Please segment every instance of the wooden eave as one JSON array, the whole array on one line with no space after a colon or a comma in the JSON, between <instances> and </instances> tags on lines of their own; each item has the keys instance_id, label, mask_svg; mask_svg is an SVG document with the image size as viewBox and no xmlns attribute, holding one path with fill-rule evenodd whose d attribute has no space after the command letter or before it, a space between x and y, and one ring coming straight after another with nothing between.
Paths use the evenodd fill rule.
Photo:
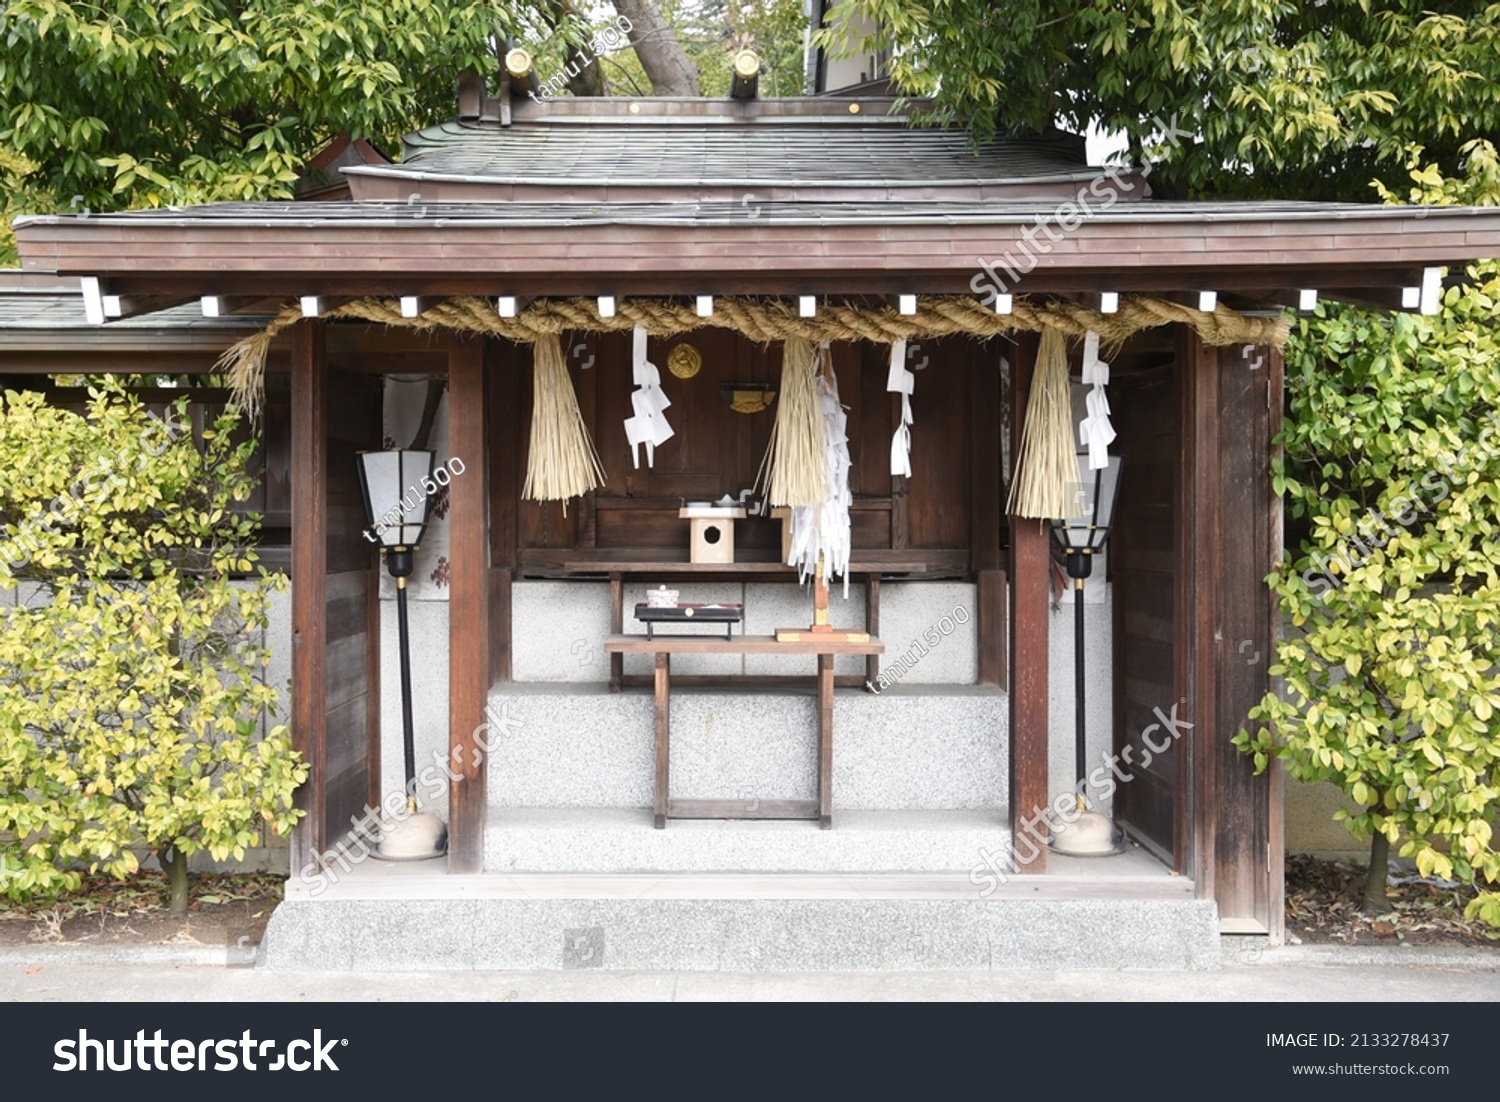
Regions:
<instances>
[{"instance_id":1,"label":"wooden eave","mask_svg":"<svg viewBox=\"0 0 1500 1102\"><path fill-rule=\"evenodd\" d=\"M25 268L101 277L114 294L591 294L969 293L981 261L1017 254L1020 232L1056 206L1043 202L991 210L979 204L925 217L907 207L848 207L835 212L768 207L759 217L636 217L563 204L534 219L508 206L349 204L250 204L250 210L23 218L15 226ZM1310 287L1325 291L1386 291L1418 283L1421 269L1500 255L1500 210L1481 208L1395 208L1306 204L1170 204L1142 201L1099 214L1048 245L1033 271L1008 288L1018 293L1215 290L1246 293Z\"/></svg>"}]
</instances>

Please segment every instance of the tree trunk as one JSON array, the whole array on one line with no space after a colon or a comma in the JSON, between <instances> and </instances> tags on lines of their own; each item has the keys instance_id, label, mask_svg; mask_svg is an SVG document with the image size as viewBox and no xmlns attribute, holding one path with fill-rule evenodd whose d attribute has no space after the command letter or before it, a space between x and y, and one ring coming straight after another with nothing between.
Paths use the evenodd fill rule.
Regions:
<instances>
[{"instance_id":1,"label":"tree trunk","mask_svg":"<svg viewBox=\"0 0 1500 1102\"><path fill-rule=\"evenodd\" d=\"M645 72L652 84L656 96L682 96L695 97L699 95L699 72L679 42L673 29L663 17L657 4L649 0L615 0L615 8L631 23L630 40Z\"/></svg>"},{"instance_id":2,"label":"tree trunk","mask_svg":"<svg viewBox=\"0 0 1500 1102\"><path fill-rule=\"evenodd\" d=\"M597 59L586 49L575 49L569 51L566 61L567 71L572 74L568 82L569 91L573 96L596 97L605 95L604 82L601 67ZM584 57L589 58L585 64Z\"/></svg>"},{"instance_id":3,"label":"tree trunk","mask_svg":"<svg viewBox=\"0 0 1500 1102\"><path fill-rule=\"evenodd\" d=\"M1372 839L1369 870L1367 875L1361 911L1368 915L1383 914L1390 911L1391 907L1387 891L1387 870L1389 855L1389 841L1383 833L1377 830L1373 835Z\"/></svg>"},{"instance_id":4,"label":"tree trunk","mask_svg":"<svg viewBox=\"0 0 1500 1102\"><path fill-rule=\"evenodd\" d=\"M171 892L170 899L170 913L175 914L186 914L189 908L187 856L175 847L167 847L159 857L159 861L168 875Z\"/></svg>"}]
</instances>

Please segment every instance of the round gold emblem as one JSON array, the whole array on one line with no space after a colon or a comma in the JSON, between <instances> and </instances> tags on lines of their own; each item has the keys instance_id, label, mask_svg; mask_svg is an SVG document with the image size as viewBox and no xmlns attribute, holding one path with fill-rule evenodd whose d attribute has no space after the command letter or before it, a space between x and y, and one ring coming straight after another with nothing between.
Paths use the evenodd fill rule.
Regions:
<instances>
[{"instance_id":1,"label":"round gold emblem","mask_svg":"<svg viewBox=\"0 0 1500 1102\"><path fill-rule=\"evenodd\" d=\"M671 350L668 357L668 369L675 376L683 379L692 378L700 371L702 362L700 353L691 343L680 343Z\"/></svg>"}]
</instances>

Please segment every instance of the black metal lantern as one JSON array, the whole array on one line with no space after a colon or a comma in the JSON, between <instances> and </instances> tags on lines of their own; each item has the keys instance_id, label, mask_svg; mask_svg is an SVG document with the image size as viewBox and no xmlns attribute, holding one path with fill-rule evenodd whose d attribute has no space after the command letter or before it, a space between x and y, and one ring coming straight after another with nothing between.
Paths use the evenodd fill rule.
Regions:
<instances>
[{"instance_id":1,"label":"black metal lantern","mask_svg":"<svg viewBox=\"0 0 1500 1102\"><path fill-rule=\"evenodd\" d=\"M398 581L410 575L413 565L411 552L419 546L427 524L429 505L437 484L431 478L435 453L423 450L392 449L381 451L362 451L356 455L367 524L365 538L378 544L386 555L388 570Z\"/></svg>"},{"instance_id":2,"label":"black metal lantern","mask_svg":"<svg viewBox=\"0 0 1500 1102\"><path fill-rule=\"evenodd\" d=\"M357 462L366 520L365 539L379 545L390 573L396 580L405 777L409 817L403 822L404 832L381 839L380 856L395 859L418 859L440 855L445 850L446 830L436 818L415 814L415 760L406 579L414 569L414 551L418 548L426 528L431 497L438 487L432 478L435 453L426 450L392 449L357 453Z\"/></svg>"},{"instance_id":3,"label":"black metal lantern","mask_svg":"<svg viewBox=\"0 0 1500 1102\"><path fill-rule=\"evenodd\" d=\"M1119 486L1121 458L1108 455L1106 467L1090 469L1088 452L1079 452L1079 483L1070 487L1069 516L1050 521L1053 546L1063 557L1068 575L1074 580L1075 632L1075 748L1079 818L1052 840L1057 851L1074 855L1104 855L1120 851L1121 844L1118 830L1102 815L1088 812L1084 794L1086 782L1086 733L1084 651L1084 585L1092 570L1094 556L1104 551L1113 524Z\"/></svg>"},{"instance_id":4,"label":"black metal lantern","mask_svg":"<svg viewBox=\"0 0 1500 1102\"><path fill-rule=\"evenodd\" d=\"M1107 466L1092 470L1088 468L1088 452L1079 452L1079 483L1070 487L1069 516L1049 521L1054 546L1064 558L1068 575L1075 580L1075 588L1082 589L1082 581L1091 575L1093 556L1104 550L1113 522L1118 489L1121 458L1109 455Z\"/></svg>"}]
</instances>

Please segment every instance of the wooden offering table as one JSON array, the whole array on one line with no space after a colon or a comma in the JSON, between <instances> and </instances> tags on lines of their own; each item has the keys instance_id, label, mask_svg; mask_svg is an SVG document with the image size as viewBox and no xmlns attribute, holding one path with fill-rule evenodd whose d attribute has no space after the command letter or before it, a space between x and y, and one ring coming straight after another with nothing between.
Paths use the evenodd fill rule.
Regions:
<instances>
[{"instance_id":1,"label":"wooden offering table","mask_svg":"<svg viewBox=\"0 0 1500 1102\"><path fill-rule=\"evenodd\" d=\"M706 636L654 637L617 634L606 637L605 650L609 654L653 653L655 657L655 747L654 828L664 829L668 818L816 819L824 830L832 827L832 763L835 655L880 655L885 646L873 636L866 642L850 642L809 633L796 642L778 642L774 636L743 635L729 639ZM672 654L804 654L817 656L818 799L814 800L763 800L715 799L671 800L669 796L670 704L670 659Z\"/></svg>"}]
</instances>

